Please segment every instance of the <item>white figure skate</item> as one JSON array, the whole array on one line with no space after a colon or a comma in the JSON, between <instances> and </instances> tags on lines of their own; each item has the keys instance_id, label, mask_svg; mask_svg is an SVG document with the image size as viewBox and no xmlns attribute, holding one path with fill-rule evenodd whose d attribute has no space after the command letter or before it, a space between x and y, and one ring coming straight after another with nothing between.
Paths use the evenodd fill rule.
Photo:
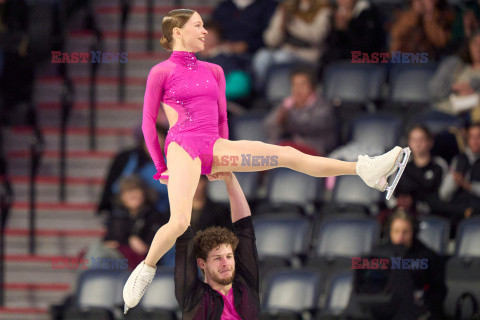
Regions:
<instances>
[{"instance_id":1,"label":"white figure skate","mask_svg":"<svg viewBox=\"0 0 480 320\"><path fill-rule=\"evenodd\" d=\"M156 267L147 266L143 260L134 270L128 279L124 287L123 292L123 298L125 303L124 308L124 314L126 314L129 309L134 307L137 305L155 276L156 271Z\"/></svg>"},{"instance_id":2,"label":"white figure skate","mask_svg":"<svg viewBox=\"0 0 480 320\"><path fill-rule=\"evenodd\" d=\"M397 146L385 154L375 157L363 156L359 156L356 167L356 171L357 173L367 185L381 191L387 191L386 200L390 199L400 179L407 164L411 152L409 148L402 148ZM394 173L399 167L399 170L390 186L388 184L388 177Z\"/></svg>"}]
</instances>

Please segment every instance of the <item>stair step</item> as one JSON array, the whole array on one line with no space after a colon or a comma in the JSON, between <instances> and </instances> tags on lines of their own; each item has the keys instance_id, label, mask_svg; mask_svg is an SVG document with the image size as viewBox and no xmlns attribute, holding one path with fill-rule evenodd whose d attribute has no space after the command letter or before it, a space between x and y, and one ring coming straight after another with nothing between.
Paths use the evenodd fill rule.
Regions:
<instances>
[{"instance_id":1,"label":"stair step","mask_svg":"<svg viewBox=\"0 0 480 320\"><path fill-rule=\"evenodd\" d=\"M66 40L64 52L91 52L92 44L94 38L91 33L80 32L75 34L71 34ZM125 47L124 52L129 54L135 52L143 52L148 50L147 45L148 41L147 36L142 34L128 33L129 37L125 37ZM100 49L104 52L119 52L120 42L119 34L113 33L106 33L103 42L103 47ZM157 33L157 37L153 37L153 52L161 52L165 53L167 52L160 44L160 38Z\"/></svg>"},{"instance_id":2,"label":"stair step","mask_svg":"<svg viewBox=\"0 0 480 320\"><path fill-rule=\"evenodd\" d=\"M93 202L79 203L71 203L49 202L36 202L36 209L42 211L40 210L45 210L52 213L59 214L54 211L68 212L72 212L76 214L80 212L90 212L96 210L97 204ZM30 206L29 202L23 202L15 201L12 208L15 211L29 210Z\"/></svg>"},{"instance_id":3,"label":"stair step","mask_svg":"<svg viewBox=\"0 0 480 320\"><path fill-rule=\"evenodd\" d=\"M128 82L128 78L136 78L137 83L133 83L133 84L145 85L148 74L152 67L168 58L170 54L155 55L150 57L142 53L142 55L128 52L127 60L128 62L123 64L125 69L124 69L127 85L132 82ZM72 77L88 77L88 83L89 85L92 63L70 63L68 67L69 73ZM119 73L120 63L98 63L97 75L100 79L103 77L110 77L119 78ZM88 47L81 52L90 52ZM135 59L136 56L145 58L139 59ZM109 53L117 53L119 49ZM118 85L118 82L114 83Z\"/></svg>"},{"instance_id":4,"label":"stair step","mask_svg":"<svg viewBox=\"0 0 480 320\"><path fill-rule=\"evenodd\" d=\"M113 158L82 158L66 157L66 176L81 176L89 178L100 177L105 177L110 164ZM60 169L59 166L60 161L58 157L43 157L37 174L42 175L59 176ZM20 175L30 171L31 161L29 157L24 157L22 158L10 159L7 161L9 168L9 173L12 175Z\"/></svg>"},{"instance_id":5,"label":"stair step","mask_svg":"<svg viewBox=\"0 0 480 320\"><path fill-rule=\"evenodd\" d=\"M67 178L66 183L66 202L78 203L89 202L93 200L99 200L103 189L103 179L92 179L85 178L81 179L73 178ZM36 184L36 200L43 202L54 202L59 200L59 180L55 177L39 177ZM27 177L12 179L13 183L13 191L15 196L15 200L24 202L29 201L29 192L30 187L29 180Z\"/></svg>"},{"instance_id":6,"label":"stair step","mask_svg":"<svg viewBox=\"0 0 480 320\"><path fill-rule=\"evenodd\" d=\"M96 113L96 123L101 124L101 126L105 126L113 128L126 128L138 126L142 120L142 108L135 110L98 110ZM90 111L86 109L74 110L73 108L68 126L71 128L76 127L85 127L89 126L90 118ZM44 110L39 115L39 122L41 126L61 126L61 117L60 110Z\"/></svg>"},{"instance_id":7,"label":"stair step","mask_svg":"<svg viewBox=\"0 0 480 320\"><path fill-rule=\"evenodd\" d=\"M42 308L35 308L30 306L26 304L25 307L0 307L0 319L5 320L50 320L51 317L47 308L46 307ZM8 297L6 300L9 301Z\"/></svg>"},{"instance_id":8,"label":"stair step","mask_svg":"<svg viewBox=\"0 0 480 320\"><path fill-rule=\"evenodd\" d=\"M80 234L77 230L76 234L72 234L72 231L52 232L45 236L45 230L38 230L40 231L36 238L35 254L39 255L62 256L76 256L83 250L95 242L100 241L102 237L102 233L97 230L89 230ZM28 230L24 229L12 229L15 230L22 230L8 233L16 233L17 235L7 234L6 239L6 255L12 255L29 254L29 243Z\"/></svg>"},{"instance_id":9,"label":"stair step","mask_svg":"<svg viewBox=\"0 0 480 320\"><path fill-rule=\"evenodd\" d=\"M60 81L56 83L39 83L35 86L34 95L34 99L37 103L41 102L52 101L52 99L60 100L62 89L62 84ZM106 83L98 83L95 90L97 99L96 102L113 102L118 101L118 95L119 89L118 82L112 82ZM144 84L131 84L125 87L125 101L130 102L143 102L145 91L145 83L147 72L143 80ZM89 99L90 91L90 84L86 83L81 83L79 84L75 84L74 89L74 100L85 101Z\"/></svg>"},{"instance_id":10,"label":"stair step","mask_svg":"<svg viewBox=\"0 0 480 320\"><path fill-rule=\"evenodd\" d=\"M135 145L134 129L125 129L119 128L107 129L100 126L97 127L96 136L97 150L113 152L130 147ZM87 128L69 128L67 131L66 147L68 151L85 151L89 149L90 145L90 140L89 133ZM5 147L7 151L21 151L30 149L30 134L28 130L7 130L5 133ZM61 131L57 128L42 128L45 141L45 151L52 151L59 150L60 138L59 133Z\"/></svg>"},{"instance_id":11,"label":"stair step","mask_svg":"<svg viewBox=\"0 0 480 320\"><path fill-rule=\"evenodd\" d=\"M101 102L96 104L97 111L104 110L114 110L118 111L129 110L136 110L134 111L142 110L144 104L138 103L130 103L108 102ZM57 101L53 101L49 102L43 102L36 105L37 109L42 112L47 111L55 110L56 111L60 111L62 107L61 103ZM73 110L90 110L90 103L87 101L78 101L72 106Z\"/></svg>"},{"instance_id":12,"label":"stair step","mask_svg":"<svg viewBox=\"0 0 480 320\"><path fill-rule=\"evenodd\" d=\"M91 230L99 229L102 225L102 218L94 216L93 212L88 214L81 214L75 213L73 214L67 211L61 213L47 210L38 211L37 209L36 214L37 219L35 224L37 229L43 229L54 228L68 230L81 228L82 229L93 229ZM13 210L7 222L7 227L15 229L28 228L30 219L29 216L30 212L27 210L17 211Z\"/></svg>"}]
</instances>

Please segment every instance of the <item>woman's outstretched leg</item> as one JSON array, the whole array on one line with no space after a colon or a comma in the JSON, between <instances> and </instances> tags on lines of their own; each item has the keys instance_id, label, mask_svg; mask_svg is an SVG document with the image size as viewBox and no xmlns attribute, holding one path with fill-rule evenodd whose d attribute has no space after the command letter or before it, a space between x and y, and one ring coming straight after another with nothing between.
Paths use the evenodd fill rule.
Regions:
<instances>
[{"instance_id":1,"label":"woman's outstretched leg","mask_svg":"<svg viewBox=\"0 0 480 320\"><path fill-rule=\"evenodd\" d=\"M388 186L387 179L400 166L404 168L408 159L409 152L408 148L404 149L397 147L378 157L359 156L358 162L349 162L317 156L308 155L288 146L279 146L256 141L243 140L235 141L220 139L215 142L213 150L214 159L212 169L212 173L231 171L244 172L261 171L279 167L284 167L316 177L324 177L344 175L359 175L366 184L381 191L385 191ZM387 198L390 197L403 170L401 170L394 181L393 186L389 188ZM400 164L403 154L407 155L402 164Z\"/></svg>"},{"instance_id":2,"label":"woman's outstretched leg","mask_svg":"<svg viewBox=\"0 0 480 320\"><path fill-rule=\"evenodd\" d=\"M323 157L309 155L301 152L290 146L281 146L255 141L244 140L234 141L220 139L215 143L213 152L214 158L212 173L228 171L244 172L261 171L280 167L284 167L316 177L322 177L344 175L355 175L356 162L349 162Z\"/></svg>"},{"instance_id":3,"label":"woman's outstretched leg","mask_svg":"<svg viewBox=\"0 0 480 320\"><path fill-rule=\"evenodd\" d=\"M193 197L198 184L201 172L201 163L199 157L193 160L177 143L173 142L169 144L167 160L169 175L168 186L168 190L170 209L170 218L169 222L160 228L156 233L149 250L146 259L133 271L125 285L123 295L125 302L125 314L128 309L137 305L146 289L152 280L155 273L155 265L165 253L173 247L177 238L185 232L190 224L192 208Z\"/></svg>"}]
</instances>

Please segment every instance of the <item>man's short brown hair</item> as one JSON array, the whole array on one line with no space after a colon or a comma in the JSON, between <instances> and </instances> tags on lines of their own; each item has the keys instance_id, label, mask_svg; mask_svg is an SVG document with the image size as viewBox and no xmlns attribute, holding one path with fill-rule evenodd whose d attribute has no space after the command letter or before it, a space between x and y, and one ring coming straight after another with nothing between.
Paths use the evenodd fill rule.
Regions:
<instances>
[{"instance_id":1,"label":"man's short brown hair","mask_svg":"<svg viewBox=\"0 0 480 320\"><path fill-rule=\"evenodd\" d=\"M223 244L227 244L231 245L233 251L235 251L239 241L237 237L233 233L233 232L223 227L210 227L202 231L199 231L194 238L194 247L195 253L197 258L200 258L206 261L208 256L208 253L212 250Z\"/></svg>"}]
</instances>

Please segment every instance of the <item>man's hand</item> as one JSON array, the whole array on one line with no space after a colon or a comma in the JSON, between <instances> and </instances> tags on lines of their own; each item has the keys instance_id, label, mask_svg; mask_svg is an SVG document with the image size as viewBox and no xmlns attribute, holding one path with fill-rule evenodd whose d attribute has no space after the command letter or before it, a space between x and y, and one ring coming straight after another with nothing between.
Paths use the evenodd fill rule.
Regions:
<instances>
[{"instance_id":1,"label":"man's hand","mask_svg":"<svg viewBox=\"0 0 480 320\"><path fill-rule=\"evenodd\" d=\"M207 174L207 178L210 180L208 181L224 180L227 182L231 180L233 176L233 173L231 172L218 172L220 173L216 173L208 175Z\"/></svg>"}]
</instances>

